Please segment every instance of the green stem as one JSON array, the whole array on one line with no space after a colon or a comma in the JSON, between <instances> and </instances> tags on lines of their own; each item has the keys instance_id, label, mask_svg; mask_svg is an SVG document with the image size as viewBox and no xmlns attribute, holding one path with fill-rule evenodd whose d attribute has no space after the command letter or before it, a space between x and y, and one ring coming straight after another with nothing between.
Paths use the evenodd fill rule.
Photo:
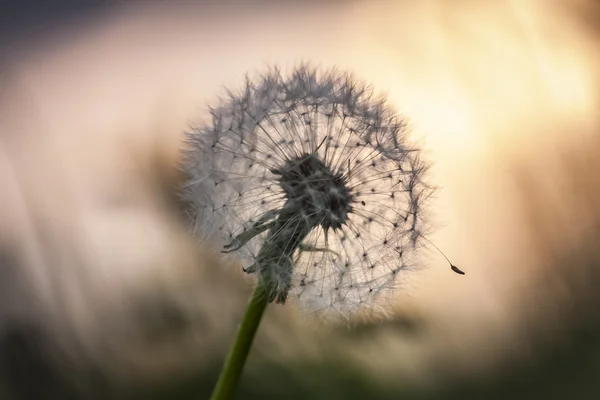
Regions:
<instances>
[{"instance_id":1,"label":"green stem","mask_svg":"<svg viewBox=\"0 0 600 400\"><path fill-rule=\"evenodd\" d=\"M268 303L266 290L264 284L259 279L248 306L234 342L230 350L210 400L228 400L233 399L243 368L251 348L254 337Z\"/></svg>"}]
</instances>

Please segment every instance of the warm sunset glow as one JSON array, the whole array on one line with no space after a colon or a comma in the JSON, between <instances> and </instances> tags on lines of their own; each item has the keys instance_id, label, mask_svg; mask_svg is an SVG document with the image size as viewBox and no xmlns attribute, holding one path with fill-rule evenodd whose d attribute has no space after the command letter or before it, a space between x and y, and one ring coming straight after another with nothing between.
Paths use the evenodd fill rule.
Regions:
<instances>
[{"instance_id":1,"label":"warm sunset glow","mask_svg":"<svg viewBox=\"0 0 600 400\"><path fill-rule=\"evenodd\" d=\"M410 121L433 164L432 179L441 189L431 205L435 232L430 239L468 274L459 279L436 252L426 253L427 268L408 279L409 287L398 294L397 314L421 312L436 321L431 337L408 344L390 337L355 351L359 360L393 374L400 372L420 377L435 373L436 362L446 356L475 371L521 333L517 320L522 316L513 302L529 290L529 281L540 276L540 250L531 248L530 223L519 208L515 177L531 172L533 181L558 192L555 179L560 170L553 155L598 133L600 50L591 29L574 16L585 11L586 1L364 1L347 2L298 2L266 8L148 5L142 10L137 1L96 16L80 26L61 26L54 35L25 39L5 56L11 65L11 78L0 90L0 108L4 110L0 140L0 222L0 233L12 237L26 255L22 274L32 287L29 297L44 310L24 312L47 317L49 325L64 319L73 331L88 334L89 346L102 355L106 336L101 329L114 319L111 313L135 295L184 285L196 265L196 241L189 238L172 206L155 186L153 168L176 169L184 131L207 116L206 107L221 95L223 86L234 87L245 74L275 63L286 69L302 61L351 71L386 96ZM226 297L222 310L211 304L205 310L217 339L236 310L224 284L214 287L210 273L199 282L205 292ZM373 352L393 354L382 361L368 357ZM126 347L133 359L146 351ZM245 288L249 285L240 277L231 286ZM557 194L553 206L571 198ZM197 344L199 333L194 333L188 343ZM577 226L563 214L564 225ZM399 366L397 360L418 360ZM125 313L117 322L130 323ZM583 221L586 213L574 213Z\"/></svg>"}]
</instances>

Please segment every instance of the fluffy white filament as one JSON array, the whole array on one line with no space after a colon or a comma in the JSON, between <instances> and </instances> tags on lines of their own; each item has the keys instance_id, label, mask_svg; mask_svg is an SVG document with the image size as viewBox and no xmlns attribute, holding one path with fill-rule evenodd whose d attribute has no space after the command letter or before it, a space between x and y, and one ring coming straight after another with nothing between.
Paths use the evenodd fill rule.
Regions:
<instances>
[{"instance_id":1,"label":"fluffy white filament","mask_svg":"<svg viewBox=\"0 0 600 400\"><path fill-rule=\"evenodd\" d=\"M257 80L247 79L241 92L229 92L227 97L211 110L212 121L188 134L184 168L189 177L183 193L189 204L195 232L233 250L231 254L241 259L249 270L271 278L305 309L348 312L373 303L385 289L393 288L406 271L416 266L416 252L420 246L423 229L422 204L432 190L423 180L427 167L419 157L419 151L408 143L406 121L387 106L384 99L374 97L370 89L347 74L332 71L320 74L316 69L302 65L285 78L278 69L272 69ZM283 188L277 171L307 155L317 157L330 173L341 176L350 195L348 215L328 209L328 199L339 195L339 187L328 187L328 192L320 197L310 191L321 190L313 171L310 180L291 182L300 185L307 198L325 200L303 207ZM296 230L305 228L307 223L311 229L291 254L279 256L279 265L291 265L278 270L260 254L268 246L284 247ZM293 215L278 225L274 224L284 207ZM341 227L332 228L322 221L337 219L342 222Z\"/></svg>"}]
</instances>

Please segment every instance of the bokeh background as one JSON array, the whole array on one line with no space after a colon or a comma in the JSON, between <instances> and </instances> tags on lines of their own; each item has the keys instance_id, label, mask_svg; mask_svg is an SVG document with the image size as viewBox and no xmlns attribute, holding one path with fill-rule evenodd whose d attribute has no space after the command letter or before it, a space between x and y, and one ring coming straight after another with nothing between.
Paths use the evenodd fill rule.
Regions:
<instances>
[{"instance_id":1,"label":"bokeh background","mask_svg":"<svg viewBox=\"0 0 600 400\"><path fill-rule=\"evenodd\" d=\"M275 63L287 68L304 61L349 70L369 82L412 121L415 136L433 163L432 180L441 188L431 210L437 229L431 239L468 274L463 277L453 274L440 254L426 253L424 270L410 277L385 316L372 314L343 325L319 319L291 307L270 307L237 393L239 399L359 399L600 398L600 148L600 3L590 0L439 1L230 1L213 2L27 1L3 7L0 17L0 395L8 399L207 399L253 284L235 265L224 265L214 249L189 236L176 189L183 178L177 167L183 132L205 119L207 106L221 94L224 86L236 87L245 74Z\"/></svg>"}]
</instances>

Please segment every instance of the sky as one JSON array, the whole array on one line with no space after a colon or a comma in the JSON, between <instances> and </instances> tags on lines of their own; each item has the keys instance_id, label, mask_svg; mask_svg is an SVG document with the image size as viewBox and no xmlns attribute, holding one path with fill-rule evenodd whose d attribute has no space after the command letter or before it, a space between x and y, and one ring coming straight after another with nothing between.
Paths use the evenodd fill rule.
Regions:
<instances>
[{"instance_id":1,"label":"sky","mask_svg":"<svg viewBox=\"0 0 600 400\"><path fill-rule=\"evenodd\" d=\"M438 328L437 342L408 348L400 342L397 351L410 353L426 371L442 353L482 361L503 345L489 346L490 338L504 344L520 334L514 302L535 278L540 255L533 249L514 179L525 167L537 182L551 182L560 172L548 156L584 146L598 129L600 53L592 23L581 16L599 15L591 3L581 0L566 4L554 1L469 1L447 2L430 0L419 2L250 2L243 6L233 2L199 4L119 3L60 9L37 16L16 10L0 49L2 64L0 149L4 154L0 174L4 187L1 234L21 256L24 267L15 279L32 292L6 294L30 298L2 311L5 318L30 318L40 312L39 299L51 299L41 313L68 318L75 332L92 332L97 327L88 312L107 313L135 294L182 280L169 264L178 263L178 255L192 253L193 238L181 250L182 227L152 186L155 161L164 168L176 168L183 132L204 120L208 106L222 95L224 87L236 87L244 76L276 63L286 69L304 61L350 71L380 92L411 121L415 136L433 162L432 179L441 188L432 209L438 229L431 239L468 274L461 278L452 273L442 257L432 252L426 256L427 268L415 275L398 295L398 313L422 312L433 317ZM465 336L476 351L464 352ZM82 288L81 281L93 281L93 289Z\"/></svg>"}]
</instances>

